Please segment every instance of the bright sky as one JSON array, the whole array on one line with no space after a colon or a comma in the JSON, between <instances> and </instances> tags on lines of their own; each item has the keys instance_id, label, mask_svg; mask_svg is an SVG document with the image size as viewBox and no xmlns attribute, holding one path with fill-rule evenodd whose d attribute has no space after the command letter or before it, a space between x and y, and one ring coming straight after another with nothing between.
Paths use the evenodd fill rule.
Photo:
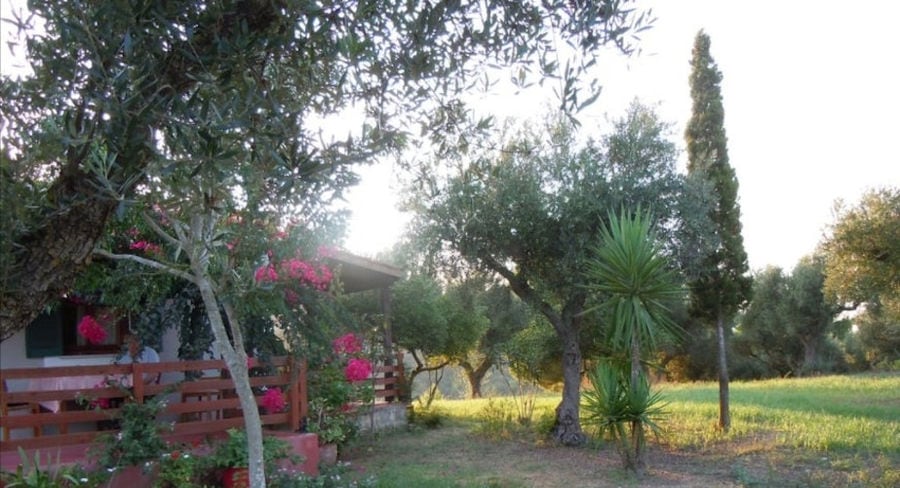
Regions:
<instances>
[{"instance_id":1,"label":"bright sky","mask_svg":"<svg viewBox=\"0 0 900 488\"><path fill-rule=\"evenodd\" d=\"M752 270L771 264L790 271L801 257L812 252L832 219L833 202L839 198L853 204L867 188L900 185L900 157L896 142L900 107L900 31L895 24L900 15L900 2L869 0L852 2L803 0L742 2L706 0L652 1L639 1L640 8L651 7L657 18L655 26L641 35L642 56L633 59L611 58L598 67L603 70L604 91L589 113L581 117L585 131L605 116L620 117L634 96L649 104L658 103L662 119L675 124L673 140L683 148L683 129L690 115L689 64L694 37L701 28L711 37L711 53L723 75L722 89L730 161L738 176L744 241ZM407 218L395 211L396 180L388 162L362 170L363 182L349 194L349 206L354 213L346 246L352 252L370 256L391 246L402 232ZM536 116L543 106L532 98L497 97L492 103L505 104L504 115Z\"/></svg>"}]
</instances>

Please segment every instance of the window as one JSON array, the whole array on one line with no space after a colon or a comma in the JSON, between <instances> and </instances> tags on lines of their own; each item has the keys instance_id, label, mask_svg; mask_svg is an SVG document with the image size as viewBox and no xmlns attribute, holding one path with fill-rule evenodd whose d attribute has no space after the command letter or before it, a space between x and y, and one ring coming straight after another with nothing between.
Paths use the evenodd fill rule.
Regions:
<instances>
[{"instance_id":1,"label":"window","mask_svg":"<svg viewBox=\"0 0 900 488\"><path fill-rule=\"evenodd\" d=\"M26 354L28 358L39 358L49 356L104 354L118 353L121 349L123 340L128 328L127 318L116 314L113 308L64 300L50 312L44 312L26 328ZM100 344L91 344L78 334L77 325L85 315L93 315L106 330L107 338Z\"/></svg>"}]
</instances>

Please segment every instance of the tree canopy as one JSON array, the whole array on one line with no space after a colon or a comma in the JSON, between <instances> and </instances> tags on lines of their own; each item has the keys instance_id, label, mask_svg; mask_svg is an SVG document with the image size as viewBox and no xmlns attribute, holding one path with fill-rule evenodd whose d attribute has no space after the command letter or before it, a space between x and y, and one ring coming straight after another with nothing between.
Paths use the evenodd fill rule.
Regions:
<instances>
[{"instance_id":1,"label":"tree canopy","mask_svg":"<svg viewBox=\"0 0 900 488\"><path fill-rule=\"evenodd\" d=\"M753 298L746 310L740 317L734 344L736 359L749 362L742 375L751 377L794 376L833 371L837 365L839 355L829 339L842 336L845 331L837 317L843 309L827 299L823 292L824 265L821 257L807 256L801 260L788 275L776 267L769 267L753 276Z\"/></svg>"},{"instance_id":2,"label":"tree canopy","mask_svg":"<svg viewBox=\"0 0 900 488\"><path fill-rule=\"evenodd\" d=\"M297 216L323 212L324 205L355 179L350 167L401 146L419 125L425 135L439 138L466 121L460 95L482 81L485 68L491 63L514 70L523 84L554 76L565 81L560 104L571 111L592 100L598 86L575 82L596 60L597 48L609 42L629 51L628 36L646 25L645 17L617 3L595 2L381 2L370 1L346 3L256 0L169 2L139 1L91 2L30 1L29 14L41 19L42 31L29 24L29 16L15 20L33 75L17 80L3 78L0 106L4 127L2 165L4 215L0 307L0 340L24 328L43 307L66 292L90 256L108 221L136 199L178 199L177 192L159 190L171 176L189 180L204 198L195 205L218 209L233 193L245 208L272 209L290 199ZM347 120L357 114L360 126L336 137L323 132L321 121L335 116ZM555 55L560 39L575 47L573 63L561 67Z\"/></svg>"},{"instance_id":3,"label":"tree canopy","mask_svg":"<svg viewBox=\"0 0 900 488\"><path fill-rule=\"evenodd\" d=\"M860 329L860 337L870 362L893 361L900 357L900 189L892 187L867 191L855 206L849 207L839 204L836 209L835 222L831 225L829 235L821 245L825 258L825 277L824 288L828 298L847 308L854 309L863 304L864 311L857 322Z\"/></svg>"},{"instance_id":4,"label":"tree canopy","mask_svg":"<svg viewBox=\"0 0 900 488\"><path fill-rule=\"evenodd\" d=\"M492 145L486 143L482 152L463 155L455 161L456 169L443 180L437 172L422 172L408 204L415 212L414 225L423 246L440 265L462 264L502 277L513 292L550 322L562 349L563 397L557 412L556 438L565 443L577 443L584 439L577 419L582 351L579 335L584 328L600 329L599 324L584 314L589 304L584 272L591 248L596 242L611 208L652 208L658 228L665 231L665 242L672 244L682 228L686 186L675 170L675 147L665 139L667 128L650 109L635 103L602 141L578 144L571 126L552 122L539 134L526 131ZM674 253L674 245L665 248Z\"/></svg>"}]
</instances>

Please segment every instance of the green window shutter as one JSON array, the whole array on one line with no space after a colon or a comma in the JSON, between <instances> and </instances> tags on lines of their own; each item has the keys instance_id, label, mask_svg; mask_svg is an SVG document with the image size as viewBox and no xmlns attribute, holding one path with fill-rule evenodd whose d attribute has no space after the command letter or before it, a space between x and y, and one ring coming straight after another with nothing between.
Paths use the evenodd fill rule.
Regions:
<instances>
[{"instance_id":1,"label":"green window shutter","mask_svg":"<svg viewBox=\"0 0 900 488\"><path fill-rule=\"evenodd\" d=\"M57 308L53 312L49 313L44 312L35 319L26 329L26 358L40 358L48 356L58 356L63 354L63 324L62 315Z\"/></svg>"}]
</instances>

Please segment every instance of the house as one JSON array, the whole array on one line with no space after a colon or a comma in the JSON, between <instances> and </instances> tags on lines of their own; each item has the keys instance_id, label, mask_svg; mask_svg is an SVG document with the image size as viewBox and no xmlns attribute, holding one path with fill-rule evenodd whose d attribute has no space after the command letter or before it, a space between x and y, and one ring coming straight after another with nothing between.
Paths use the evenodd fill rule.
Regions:
<instances>
[{"instance_id":1,"label":"house","mask_svg":"<svg viewBox=\"0 0 900 488\"><path fill-rule=\"evenodd\" d=\"M164 394L173 396L164 413L175 423L170 439L184 440L204 436L243 425L237 400L230 392L231 381L221 360L181 361L177 358L178 332L170 329L161 337L160 363L113 365L128 329L128 318L109 318L106 338L98 344L89 344L76 331L78 321L87 314L103 317L104 309L71 299L52 313L42 316L26 329L0 344L0 374L4 388L0 395L0 406L25 405L25 411L14 417L11 412L0 418L0 468L11 469L19 460L16 448L65 450L69 460L84 458L86 448L98 435L95 426L105 417L102 411L80 409L73 411L65 407L88 391L97 396L114 398L122 393L97 383L113 375L125 378L136 400ZM383 401L398 398L397 378L392 376L392 343L390 333L390 286L404 274L401 269L338 250L329 259L347 293L380 288L384 316L385 376L373 380L378 385L376 396ZM315 439L291 434L299 431L307 408L305 367L286 358L275 358L274 373L252 379L254 386L278 386L286 392L290 407L287 411L263 416L264 425L281 430L282 435L291 436L297 450L315 449ZM405 421L405 405L386 405L376 408L361 426L374 428L387 422ZM304 471L315 470L317 456L308 455ZM196 381L183 381L186 371L203 372ZM140 379L153 376L158 380L148 384Z\"/></svg>"}]
</instances>

